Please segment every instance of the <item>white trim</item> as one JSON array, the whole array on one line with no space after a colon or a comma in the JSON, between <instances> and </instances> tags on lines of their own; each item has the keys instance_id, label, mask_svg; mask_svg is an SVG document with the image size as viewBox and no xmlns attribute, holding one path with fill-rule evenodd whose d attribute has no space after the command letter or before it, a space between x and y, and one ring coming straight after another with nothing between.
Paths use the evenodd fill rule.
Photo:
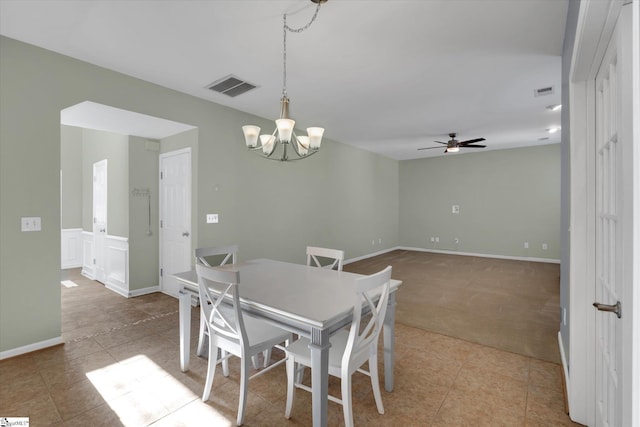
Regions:
<instances>
[{"instance_id":1,"label":"white trim","mask_svg":"<svg viewBox=\"0 0 640 427\"><path fill-rule=\"evenodd\" d=\"M503 255L476 253L471 253L455 251L438 250L432 249L413 247L398 246L386 249L343 261L345 265L387 253L396 250L404 250L422 252L438 253L443 254L480 257L485 258L489 258L513 260L535 262L560 264L560 259L550 259L526 257L519 257Z\"/></svg>"},{"instance_id":2,"label":"white trim","mask_svg":"<svg viewBox=\"0 0 640 427\"><path fill-rule=\"evenodd\" d=\"M82 267L83 259L83 243L82 228L71 228L67 229L61 229L61 269L66 269Z\"/></svg>"},{"instance_id":3,"label":"white trim","mask_svg":"<svg viewBox=\"0 0 640 427\"><path fill-rule=\"evenodd\" d=\"M155 285L157 286L154 286L138 289L131 291L128 292L128 297L135 297L149 294L157 292L161 292L160 289L159 285Z\"/></svg>"},{"instance_id":4,"label":"white trim","mask_svg":"<svg viewBox=\"0 0 640 427\"><path fill-rule=\"evenodd\" d=\"M30 344L20 347L0 352L0 360L2 360L24 354L54 346L64 344L64 339L61 336L50 339Z\"/></svg>"},{"instance_id":5,"label":"white trim","mask_svg":"<svg viewBox=\"0 0 640 427\"><path fill-rule=\"evenodd\" d=\"M570 396L571 390L570 383L569 368L564 348L562 336L561 331L558 331L558 342L562 366L565 385L566 385L565 390L567 394L567 402L570 401Z\"/></svg>"}]
</instances>

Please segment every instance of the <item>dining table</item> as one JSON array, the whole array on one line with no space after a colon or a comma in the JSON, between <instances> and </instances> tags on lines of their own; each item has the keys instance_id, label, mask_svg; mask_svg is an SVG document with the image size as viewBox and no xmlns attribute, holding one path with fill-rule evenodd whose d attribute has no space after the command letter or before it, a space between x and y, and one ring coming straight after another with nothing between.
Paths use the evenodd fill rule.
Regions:
<instances>
[{"instance_id":1,"label":"dining table","mask_svg":"<svg viewBox=\"0 0 640 427\"><path fill-rule=\"evenodd\" d=\"M351 324L353 309L356 299L356 281L365 275L349 272L339 271L268 259L255 259L244 262L222 266L216 268L238 270L240 279L239 288L241 306L243 313L265 320L281 328L309 339L312 364L311 373L313 426L327 426L328 367L330 340L332 334ZM190 352L191 310L192 304L197 303L198 289L198 279L195 269L171 275L179 282L180 365L183 372L189 370ZM392 279L383 329L384 388L390 393L393 389L396 291L403 282Z\"/></svg>"}]
</instances>

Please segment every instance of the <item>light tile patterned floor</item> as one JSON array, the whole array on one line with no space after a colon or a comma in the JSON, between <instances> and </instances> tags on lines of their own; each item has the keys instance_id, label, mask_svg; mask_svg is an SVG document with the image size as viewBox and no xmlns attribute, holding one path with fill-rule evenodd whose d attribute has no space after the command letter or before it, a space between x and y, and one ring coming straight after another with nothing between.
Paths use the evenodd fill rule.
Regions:
<instances>
[{"instance_id":1,"label":"light tile patterned floor","mask_svg":"<svg viewBox=\"0 0 640 427\"><path fill-rule=\"evenodd\" d=\"M125 299L82 277L74 270L68 278L79 286L62 288L63 335L68 344L0 361L0 416L29 416L31 426L230 426L235 425L238 396L239 364L232 359L230 378L225 378L217 372L211 400L205 403L200 400L206 372L206 360L192 355L191 371L184 373L179 370L177 300L161 294ZM559 365L398 324L396 342L395 390L390 393L383 391L384 415L377 415L368 377L357 378L354 385L354 414L356 426L552 426L573 425L564 411ZM311 426L311 402L308 393L298 391L291 421L284 418L286 389L284 365L250 382L245 426ZM341 406L329 402L329 425L343 426ZM193 309L192 352L194 354L199 312ZM339 392L339 382L331 378L330 391Z\"/></svg>"}]
</instances>

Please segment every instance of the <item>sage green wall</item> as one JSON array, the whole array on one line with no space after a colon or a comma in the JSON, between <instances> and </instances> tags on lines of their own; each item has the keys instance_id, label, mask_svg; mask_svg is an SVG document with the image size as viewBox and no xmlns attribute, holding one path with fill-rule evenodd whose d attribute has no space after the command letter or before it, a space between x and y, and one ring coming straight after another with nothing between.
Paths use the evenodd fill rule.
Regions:
<instances>
[{"instance_id":1,"label":"sage green wall","mask_svg":"<svg viewBox=\"0 0 640 427\"><path fill-rule=\"evenodd\" d=\"M158 194L159 152L160 142L148 140L140 137L130 136L129 141L129 227L129 290L133 291L158 285L159 268L158 213ZM150 194L151 209L149 213L149 205L147 197L137 197L133 195L136 189L141 190L149 189ZM149 215L151 224L149 229ZM147 234L150 229L151 234Z\"/></svg>"},{"instance_id":2,"label":"sage green wall","mask_svg":"<svg viewBox=\"0 0 640 427\"><path fill-rule=\"evenodd\" d=\"M456 251L491 255L538 258L560 260L560 143L536 147L490 151L400 162L400 241L403 246ZM452 205L460 205L460 214L452 214ZM440 243L430 243L430 236L440 237ZM548 250L542 250L542 243L548 244ZM529 249L524 249L524 242L529 242ZM456 237L460 239L459 245L453 242Z\"/></svg>"},{"instance_id":3,"label":"sage green wall","mask_svg":"<svg viewBox=\"0 0 640 427\"><path fill-rule=\"evenodd\" d=\"M234 241L240 244L240 259L263 256L298 262L303 261L305 245L325 245L345 249L348 259L398 245L398 201L399 167L398 162L331 141L330 128L319 154L308 160L286 164L259 159L246 151L241 130L243 124L252 123L272 128L273 121L256 117L1 36L0 44L0 233L0 352L60 337L60 155L60 110L87 100L192 125L198 127L196 182L199 186L194 194L198 232L194 239L202 245ZM20 233L21 216L41 216L43 229L39 232ZM222 216L219 224L204 224L204 215L214 209ZM129 227L109 225L109 234L126 233ZM384 243L372 245L371 239L381 238Z\"/></svg>"},{"instance_id":4,"label":"sage green wall","mask_svg":"<svg viewBox=\"0 0 640 427\"><path fill-rule=\"evenodd\" d=\"M107 159L107 188L108 192L107 201L107 235L129 238L129 177L129 136L93 129L83 129L83 144L82 157L83 179L83 230L93 232L93 164L102 160Z\"/></svg>"},{"instance_id":5,"label":"sage green wall","mask_svg":"<svg viewBox=\"0 0 640 427\"><path fill-rule=\"evenodd\" d=\"M83 191L82 166L82 147L83 129L76 127L63 125L60 130L61 134L61 152L60 156L62 181L61 202L61 229L83 228L83 221L82 217L83 207L82 203L83 199L82 195Z\"/></svg>"}]
</instances>

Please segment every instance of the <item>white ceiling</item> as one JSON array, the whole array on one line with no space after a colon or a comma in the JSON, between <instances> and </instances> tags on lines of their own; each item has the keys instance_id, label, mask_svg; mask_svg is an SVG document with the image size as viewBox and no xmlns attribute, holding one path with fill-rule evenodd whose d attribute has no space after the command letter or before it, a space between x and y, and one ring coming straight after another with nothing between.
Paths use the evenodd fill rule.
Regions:
<instances>
[{"instance_id":1,"label":"white ceiling","mask_svg":"<svg viewBox=\"0 0 640 427\"><path fill-rule=\"evenodd\" d=\"M562 46L568 0L330 0L322 6L314 25L302 33L287 33L287 88L296 127L325 126L325 137L401 160L441 155L443 150L416 150L448 139L448 132L457 132L460 140L484 137L489 150L559 142L560 133L548 134L545 129L560 125L560 112L547 111L546 106L560 103ZM160 1L138 0L120 1L0 0L0 34L265 118L277 118L282 88L282 14L286 12L288 24L296 28L308 23L316 7L308 0L168 0ZM235 98L215 93L205 87L231 73L259 87ZM554 86L554 94L534 98L535 89ZM480 150L462 149L460 153Z\"/></svg>"}]
</instances>

